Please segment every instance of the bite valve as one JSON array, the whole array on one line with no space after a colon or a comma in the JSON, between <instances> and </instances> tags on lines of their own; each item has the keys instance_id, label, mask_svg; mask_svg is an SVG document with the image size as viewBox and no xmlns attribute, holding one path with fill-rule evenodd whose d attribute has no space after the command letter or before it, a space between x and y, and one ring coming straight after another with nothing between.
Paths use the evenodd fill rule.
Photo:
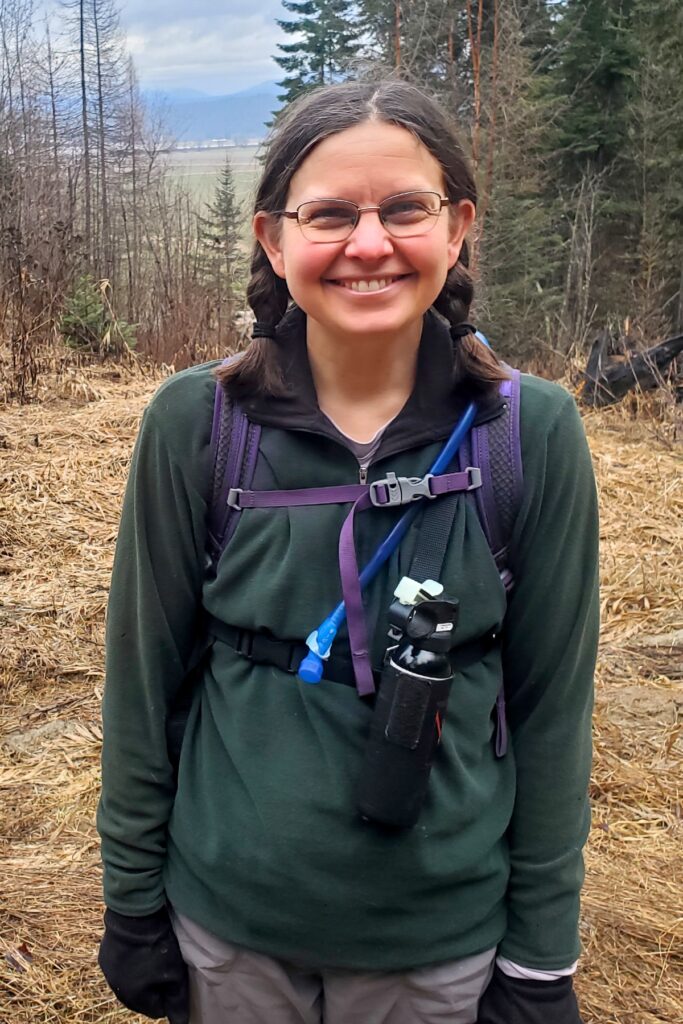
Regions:
<instances>
[{"instance_id":1,"label":"bite valve","mask_svg":"<svg viewBox=\"0 0 683 1024\"><path fill-rule=\"evenodd\" d=\"M302 681L311 684L316 684L321 681L324 669L324 662L329 656L331 647L338 630L338 624L333 615L329 617L315 630L308 637L306 641L309 652L302 660L299 666L297 674Z\"/></svg>"},{"instance_id":2,"label":"bite valve","mask_svg":"<svg viewBox=\"0 0 683 1024\"><path fill-rule=\"evenodd\" d=\"M298 677L304 682L311 684L316 684L321 681L324 667L324 663L320 656L310 651L302 660L299 666L298 673Z\"/></svg>"}]
</instances>

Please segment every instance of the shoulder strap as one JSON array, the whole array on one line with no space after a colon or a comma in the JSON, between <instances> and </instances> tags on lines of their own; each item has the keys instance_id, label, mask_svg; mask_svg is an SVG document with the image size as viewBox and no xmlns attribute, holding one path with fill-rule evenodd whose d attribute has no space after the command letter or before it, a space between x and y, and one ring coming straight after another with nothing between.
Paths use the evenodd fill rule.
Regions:
<instances>
[{"instance_id":1,"label":"shoulder strap","mask_svg":"<svg viewBox=\"0 0 683 1024\"><path fill-rule=\"evenodd\" d=\"M240 406L232 401L223 387L216 383L211 439L212 463L212 478L211 499L208 521L208 548L212 564L216 564L234 532L241 509L228 506L228 494L232 487L250 488L258 454L261 427L250 421ZM230 364L237 356L225 360L223 365Z\"/></svg>"},{"instance_id":2,"label":"shoulder strap","mask_svg":"<svg viewBox=\"0 0 683 1024\"><path fill-rule=\"evenodd\" d=\"M501 394L504 399L503 413L495 419L474 428L460 452L461 463L478 467L481 472L482 485L474 494L479 519L506 589L511 589L514 581L508 566L509 548L513 526L523 496L523 474L520 433L520 371L511 369L511 377L501 385Z\"/></svg>"},{"instance_id":3,"label":"shoulder strap","mask_svg":"<svg viewBox=\"0 0 683 1024\"><path fill-rule=\"evenodd\" d=\"M474 465L481 470L482 486L473 492L479 519L507 590L514 583L508 565L509 541L522 495L523 485L519 419L520 413L520 372L512 369L510 379L501 384L501 393L505 401L503 412L495 419L474 428L459 452L461 469ZM221 385L216 385L211 440L213 475L209 521L209 545L212 562L217 562L235 530L241 509L227 506L229 489L236 487L247 489L251 486L260 441L260 427L250 422L240 406L232 401ZM457 505L457 494L444 497L425 511L420 538L411 568L411 575L416 579L439 578L451 525Z\"/></svg>"},{"instance_id":4,"label":"shoulder strap","mask_svg":"<svg viewBox=\"0 0 683 1024\"><path fill-rule=\"evenodd\" d=\"M505 400L503 412L495 419L474 428L461 447L459 453L460 468L477 467L481 472L482 486L472 492L481 524L506 589L511 589L513 579L507 563L510 538L522 495L523 483L519 425L520 371L512 370L510 379L501 384L501 394ZM419 537L410 572L411 577L417 580L440 579L448 540L457 505L458 494L446 496L425 509Z\"/></svg>"}]
</instances>

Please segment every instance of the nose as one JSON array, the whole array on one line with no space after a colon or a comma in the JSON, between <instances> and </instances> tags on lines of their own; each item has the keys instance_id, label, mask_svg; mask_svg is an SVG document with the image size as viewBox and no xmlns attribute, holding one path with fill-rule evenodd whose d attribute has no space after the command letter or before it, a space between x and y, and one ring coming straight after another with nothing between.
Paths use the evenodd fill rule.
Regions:
<instances>
[{"instance_id":1,"label":"nose","mask_svg":"<svg viewBox=\"0 0 683 1024\"><path fill-rule=\"evenodd\" d=\"M346 243L345 254L349 257L353 257L370 261L379 259L392 253L394 248L391 237L382 223L376 210L368 210L361 212L358 223Z\"/></svg>"}]
</instances>

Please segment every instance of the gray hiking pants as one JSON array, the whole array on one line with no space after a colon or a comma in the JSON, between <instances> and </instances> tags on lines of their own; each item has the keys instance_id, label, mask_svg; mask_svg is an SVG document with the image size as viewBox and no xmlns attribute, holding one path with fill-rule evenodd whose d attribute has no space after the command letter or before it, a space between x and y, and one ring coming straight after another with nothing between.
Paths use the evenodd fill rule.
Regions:
<instances>
[{"instance_id":1,"label":"gray hiking pants","mask_svg":"<svg viewBox=\"0 0 683 1024\"><path fill-rule=\"evenodd\" d=\"M493 972L494 949L472 957L405 972L387 973L327 969L315 971L257 953L222 941L183 915L175 914L173 922L182 954L189 967L191 1009L190 1024L475 1024L480 997Z\"/></svg>"}]
</instances>

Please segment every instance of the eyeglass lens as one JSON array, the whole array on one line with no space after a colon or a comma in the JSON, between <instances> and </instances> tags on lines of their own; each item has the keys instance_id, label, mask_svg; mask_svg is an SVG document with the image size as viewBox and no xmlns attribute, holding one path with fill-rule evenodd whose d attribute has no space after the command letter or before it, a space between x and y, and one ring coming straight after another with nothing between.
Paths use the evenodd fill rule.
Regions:
<instances>
[{"instance_id":1,"label":"eyeglass lens","mask_svg":"<svg viewBox=\"0 0 683 1024\"><path fill-rule=\"evenodd\" d=\"M379 206L379 218L386 229L393 237L407 237L431 230L441 209L441 195L431 192L411 192L387 198ZM342 241L349 237L358 223L361 210L356 204L345 200L315 200L301 204L297 210L299 225L305 237L313 241Z\"/></svg>"}]
</instances>

